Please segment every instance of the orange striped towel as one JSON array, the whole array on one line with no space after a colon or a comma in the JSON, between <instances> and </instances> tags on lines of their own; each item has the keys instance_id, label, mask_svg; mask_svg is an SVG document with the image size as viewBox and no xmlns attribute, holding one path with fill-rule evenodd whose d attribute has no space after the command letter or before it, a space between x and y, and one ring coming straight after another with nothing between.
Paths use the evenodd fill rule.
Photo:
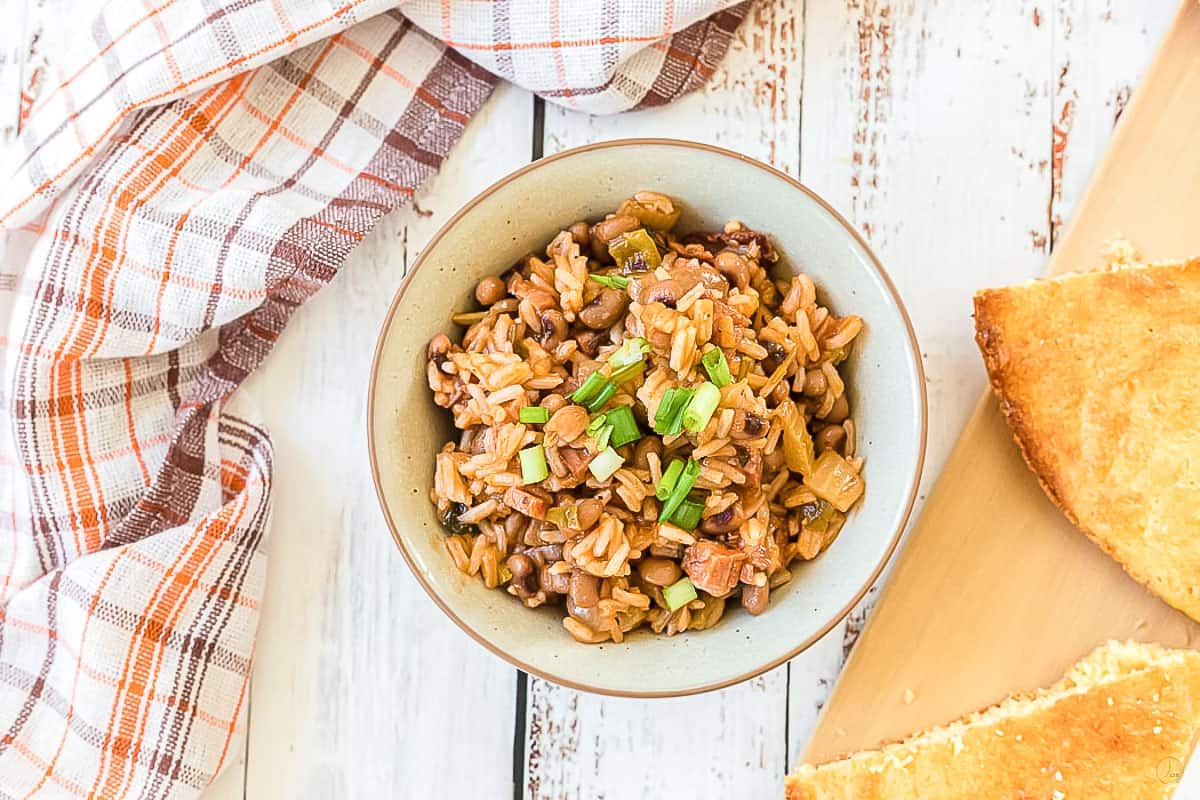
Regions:
<instances>
[{"instance_id":1,"label":"orange striped towel","mask_svg":"<svg viewBox=\"0 0 1200 800\"><path fill-rule=\"evenodd\" d=\"M407 201L435 170L500 75L567 107L605 113L663 103L701 84L721 58L745 9L726 0L475 1L301 0L109 0L64 53L10 153L0 197L5 253L0 262L0 350L4 371L0 433L0 797L188 797L206 787L239 746L264 568L273 456L267 435L233 390L266 355L294 309L325 284L379 217Z\"/></svg>"}]
</instances>

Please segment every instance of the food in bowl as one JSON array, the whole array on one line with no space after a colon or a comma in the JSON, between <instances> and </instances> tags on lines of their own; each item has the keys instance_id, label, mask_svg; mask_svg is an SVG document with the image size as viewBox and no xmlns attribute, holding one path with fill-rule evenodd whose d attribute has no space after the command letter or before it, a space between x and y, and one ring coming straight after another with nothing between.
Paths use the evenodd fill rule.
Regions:
<instances>
[{"instance_id":1,"label":"food in bowl","mask_svg":"<svg viewBox=\"0 0 1200 800\"><path fill-rule=\"evenodd\" d=\"M764 612L771 591L790 581L793 561L814 559L831 544L865 489L850 404L839 369L864 325L858 316L839 317L818 302L816 286L807 275L771 275L781 259L767 236L734 221L713 232L673 233L682 209L678 200L653 192L639 192L597 223L575 222L549 241L543 257L528 255L502 275L483 278L474 291L482 310L457 313L452 320L467 327L459 342L438 334L428 345L427 377L436 404L449 410L460 435L437 454L431 498L446 529L446 548L457 568L513 595L529 607L562 603L564 628L580 643L618 642L642 624L667 635L714 626L734 597L753 615Z\"/></svg>"}]
</instances>

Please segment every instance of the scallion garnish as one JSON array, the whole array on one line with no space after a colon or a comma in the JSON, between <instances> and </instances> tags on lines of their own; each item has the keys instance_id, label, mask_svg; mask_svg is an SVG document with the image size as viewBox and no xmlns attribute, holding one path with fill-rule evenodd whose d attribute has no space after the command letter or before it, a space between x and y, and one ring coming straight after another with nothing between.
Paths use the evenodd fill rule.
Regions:
<instances>
[{"instance_id":1,"label":"scallion garnish","mask_svg":"<svg viewBox=\"0 0 1200 800\"><path fill-rule=\"evenodd\" d=\"M700 465L697 461L689 459L672 487L670 492L663 504L659 518L659 522L669 521L692 489L701 471Z\"/></svg>"},{"instance_id":2,"label":"scallion garnish","mask_svg":"<svg viewBox=\"0 0 1200 800\"><path fill-rule=\"evenodd\" d=\"M689 578L685 577L663 589L663 596L669 610L673 612L686 605L698 597L695 587Z\"/></svg>"},{"instance_id":3,"label":"scallion garnish","mask_svg":"<svg viewBox=\"0 0 1200 800\"><path fill-rule=\"evenodd\" d=\"M645 354L649 352L652 348L648 341L641 337L632 337L627 339L607 358L607 362L614 371L643 360Z\"/></svg>"},{"instance_id":4,"label":"scallion garnish","mask_svg":"<svg viewBox=\"0 0 1200 800\"><path fill-rule=\"evenodd\" d=\"M539 444L530 446L519 451L519 457L523 483L527 485L537 483L548 477L548 469L543 446Z\"/></svg>"},{"instance_id":5,"label":"scallion garnish","mask_svg":"<svg viewBox=\"0 0 1200 800\"><path fill-rule=\"evenodd\" d=\"M713 383L705 382L697 387L682 416L682 425L684 430L693 433L698 433L707 425L720 401L720 391Z\"/></svg>"},{"instance_id":6,"label":"scallion garnish","mask_svg":"<svg viewBox=\"0 0 1200 800\"><path fill-rule=\"evenodd\" d=\"M604 423L593 437L598 451L603 450L609 446L610 440L614 430L613 425Z\"/></svg>"},{"instance_id":7,"label":"scallion garnish","mask_svg":"<svg viewBox=\"0 0 1200 800\"><path fill-rule=\"evenodd\" d=\"M604 379L601 389L592 399L585 404L589 412L594 412L600 409L610 400L617 390L617 385L609 380Z\"/></svg>"},{"instance_id":8,"label":"scallion garnish","mask_svg":"<svg viewBox=\"0 0 1200 800\"><path fill-rule=\"evenodd\" d=\"M609 379L615 384L622 384L644 373L646 369L646 365L645 361L637 361L637 362L613 371Z\"/></svg>"},{"instance_id":9,"label":"scallion garnish","mask_svg":"<svg viewBox=\"0 0 1200 800\"><path fill-rule=\"evenodd\" d=\"M577 389L570 396L571 400L577 403L586 405L604 388L608 381L598 370L591 373Z\"/></svg>"},{"instance_id":10,"label":"scallion garnish","mask_svg":"<svg viewBox=\"0 0 1200 800\"><path fill-rule=\"evenodd\" d=\"M665 436L676 435L682 431L683 414L695 390L684 388L673 388L665 391L656 412L653 426L656 433Z\"/></svg>"},{"instance_id":11,"label":"scallion garnish","mask_svg":"<svg viewBox=\"0 0 1200 800\"><path fill-rule=\"evenodd\" d=\"M704 509L704 504L690 499L685 499L672 516L670 522L680 528L690 532L695 530L699 523Z\"/></svg>"},{"instance_id":12,"label":"scallion garnish","mask_svg":"<svg viewBox=\"0 0 1200 800\"><path fill-rule=\"evenodd\" d=\"M537 424L546 423L550 417L550 413L549 409L541 406L525 406L520 408L519 413L519 422L529 424Z\"/></svg>"},{"instance_id":13,"label":"scallion garnish","mask_svg":"<svg viewBox=\"0 0 1200 800\"><path fill-rule=\"evenodd\" d=\"M613 447L619 447L641 439L641 434L632 411L629 406L619 406L606 412L605 419L612 429L610 441Z\"/></svg>"},{"instance_id":14,"label":"scallion garnish","mask_svg":"<svg viewBox=\"0 0 1200 800\"><path fill-rule=\"evenodd\" d=\"M733 381L728 362L722 349L718 347L714 347L703 355L701 362L713 383L719 388L729 385Z\"/></svg>"},{"instance_id":15,"label":"scallion garnish","mask_svg":"<svg viewBox=\"0 0 1200 800\"><path fill-rule=\"evenodd\" d=\"M592 273L588 276L594 281L609 288L620 289L624 289L628 287L630 281L627 277L616 275L608 275Z\"/></svg>"},{"instance_id":16,"label":"scallion garnish","mask_svg":"<svg viewBox=\"0 0 1200 800\"><path fill-rule=\"evenodd\" d=\"M599 414L591 419L585 431L588 436L595 437L606 423L605 416L604 414Z\"/></svg>"},{"instance_id":17,"label":"scallion garnish","mask_svg":"<svg viewBox=\"0 0 1200 800\"><path fill-rule=\"evenodd\" d=\"M597 480L603 481L609 479L622 465L624 461L618 453L610 447L603 450L588 463L588 469Z\"/></svg>"},{"instance_id":18,"label":"scallion garnish","mask_svg":"<svg viewBox=\"0 0 1200 800\"><path fill-rule=\"evenodd\" d=\"M684 462L679 459L673 459L663 474L656 488L656 498L661 501L666 500L669 496L684 467Z\"/></svg>"}]
</instances>

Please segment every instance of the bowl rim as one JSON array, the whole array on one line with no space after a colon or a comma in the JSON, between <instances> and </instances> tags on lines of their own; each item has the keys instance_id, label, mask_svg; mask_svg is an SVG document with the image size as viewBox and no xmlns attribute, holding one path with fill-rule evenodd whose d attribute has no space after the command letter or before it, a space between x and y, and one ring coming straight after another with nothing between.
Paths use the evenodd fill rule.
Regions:
<instances>
[{"instance_id":1,"label":"bowl rim","mask_svg":"<svg viewBox=\"0 0 1200 800\"><path fill-rule=\"evenodd\" d=\"M392 537L414 577L437 606L474 641L515 668L561 686L605 696L645 699L689 696L719 690L753 679L793 659L826 635L862 600L894 555L908 524L917 496L925 462L928 431L928 402L925 376L917 337L910 317L897 288L876 254L857 229L822 197L795 178L773 166L734 151L704 143L657 137L630 137L582 145L537 159L502 177L474 196L445 222L426 243L397 290L381 325L372 361L367 401L367 433L370 464L377 498ZM697 150L740 161L781 180L806 195L834 219L866 254L902 319L908 339L910 361L916 377L919 415L919 438L916 463L902 511L883 555L851 599L828 619L820 629L783 654L736 676L682 689L645 691L616 689L572 680L528 663L502 649L464 621L425 578L389 510L381 480L375 428L375 400L383 350L396 313L413 278L442 238L463 218L498 190L542 166L592 151L632 146L663 146Z\"/></svg>"}]
</instances>

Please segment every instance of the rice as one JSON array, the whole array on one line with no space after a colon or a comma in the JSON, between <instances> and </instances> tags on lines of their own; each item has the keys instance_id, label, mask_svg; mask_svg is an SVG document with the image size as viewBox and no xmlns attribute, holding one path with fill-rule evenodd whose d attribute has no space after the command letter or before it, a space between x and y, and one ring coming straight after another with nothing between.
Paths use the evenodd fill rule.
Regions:
<instances>
[{"instance_id":1,"label":"rice","mask_svg":"<svg viewBox=\"0 0 1200 800\"><path fill-rule=\"evenodd\" d=\"M542 253L524 257L504 275L504 292L490 292L490 306L452 315L465 329L457 341L443 334L430 342L425 373L435 404L448 409L460 434L436 455L431 498L446 529L445 550L456 568L512 595L528 607L559 605L565 632L580 643L620 642L639 626L667 636L717 625L733 596L751 613L764 613L769 594L792 580L791 561L815 558L836 539L846 518L826 499L842 489L813 481L820 470L792 471L808 446L808 459L839 459L857 498L862 491L860 443L840 369L865 325L858 315L839 317L818 301L816 284L805 274L777 280L769 273L778 258L770 239L736 221L720 231L679 236L670 230L678 203L660 194L638 193L609 218L558 233ZM661 586L642 576L662 558L697 591L694 600L672 609ZM686 407L691 427L652 432L670 392L679 422ZM663 482L694 461L695 483L678 490ZM697 406L697 388L710 381L720 384L704 410ZM629 217L661 227L630 230ZM617 358L631 358L629 370L618 375ZM614 464L597 470L602 450ZM585 397L590 383L605 393ZM714 362L729 375L718 382ZM652 257L661 259L658 268L645 270Z\"/></svg>"}]
</instances>

